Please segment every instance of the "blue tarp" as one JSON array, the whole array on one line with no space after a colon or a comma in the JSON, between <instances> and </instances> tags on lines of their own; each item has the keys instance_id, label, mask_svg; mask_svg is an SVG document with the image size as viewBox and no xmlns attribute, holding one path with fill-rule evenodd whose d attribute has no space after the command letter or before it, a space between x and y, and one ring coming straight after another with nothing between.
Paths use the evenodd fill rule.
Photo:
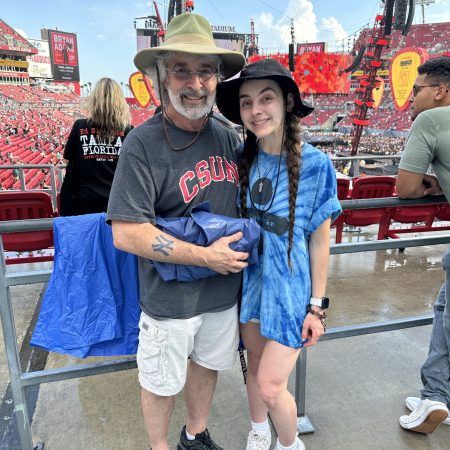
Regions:
<instances>
[{"instance_id":1,"label":"blue tarp","mask_svg":"<svg viewBox=\"0 0 450 450\"><path fill-rule=\"evenodd\" d=\"M105 223L106 214L91 214L79 216L54 218L54 227L55 254L54 267L43 301L39 317L30 344L52 351L72 355L77 357L123 355L136 353L138 337L138 321L140 317L137 260L136 256L114 248L111 227Z\"/></svg>"},{"instance_id":2,"label":"blue tarp","mask_svg":"<svg viewBox=\"0 0 450 450\"><path fill-rule=\"evenodd\" d=\"M258 262L258 247L260 235L260 228L255 219L249 219L231 218L227 216L209 213L209 202L205 202L193 208L189 217L175 218L156 218L156 225L163 231L175 237L187 242L202 246L208 246L220 238L234 234L240 231L243 235L239 241L230 244L230 248L236 251L249 253L248 264L254 264ZM206 267L192 266L151 261L164 281L175 280L187 282L215 275L218 273Z\"/></svg>"}]
</instances>

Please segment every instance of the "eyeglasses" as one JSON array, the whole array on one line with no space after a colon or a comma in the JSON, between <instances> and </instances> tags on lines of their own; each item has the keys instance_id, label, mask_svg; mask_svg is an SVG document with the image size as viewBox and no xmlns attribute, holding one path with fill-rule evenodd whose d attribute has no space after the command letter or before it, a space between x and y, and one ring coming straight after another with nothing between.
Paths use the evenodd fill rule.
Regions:
<instances>
[{"instance_id":1,"label":"eyeglasses","mask_svg":"<svg viewBox=\"0 0 450 450\"><path fill-rule=\"evenodd\" d=\"M423 88L428 87L438 87L441 85L437 84L434 84L430 85L413 85L412 91L414 96L416 96Z\"/></svg>"},{"instance_id":2,"label":"eyeglasses","mask_svg":"<svg viewBox=\"0 0 450 450\"><path fill-rule=\"evenodd\" d=\"M206 82L214 76L218 76L218 72L214 72L210 69L204 69L197 71L190 71L181 68L176 70L170 71L168 69L167 73L173 74L175 78L179 81L185 82L189 80L194 76L198 77L202 82Z\"/></svg>"}]
</instances>

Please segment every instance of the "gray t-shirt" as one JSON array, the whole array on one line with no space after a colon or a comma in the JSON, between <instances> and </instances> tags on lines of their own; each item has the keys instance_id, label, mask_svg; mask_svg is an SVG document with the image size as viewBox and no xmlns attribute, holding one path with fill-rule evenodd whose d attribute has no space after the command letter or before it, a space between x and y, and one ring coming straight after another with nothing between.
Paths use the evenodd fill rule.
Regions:
<instances>
[{"instance_id":1,"label":"gray t-shirt","mask_svg":"<svg viewBox=\"0 0 450 450\"><path fill-rule=\"evenodd\" d=\"M112 186L108 207L108 220L155 224L155 217L186 217L194 206L205 201L210 201L211 212L237 218L236 200L238 183L236 156L238 141L237 134L214 119L210 119L194 144L183 150L173 150L168 144L162 121L162 114L149 120L129 133L124 143ZM173 281L163 282L149 260L139 257L140 301L143 312L155 318L186 318L203 313L226 310L237 302L241 281L241 274L219 275L188 283ZM197 133L184 131L167 122L167 131L172 147L181 147L193 140Z\"/></svg>"},{"instance_id":2,"label":"gray t-shirt","mask_svg":"<svg viewBox=\"0 0 450 450\"><path fill-rule=\"evenodd\" d=\"M450 201L450 106L445 107L439 107L421 112L414 121L409 134L399 166L400 169L416 173L426 173L430 164L431 164L441 187L448 201Z\"/></svg>"}]
</instances>

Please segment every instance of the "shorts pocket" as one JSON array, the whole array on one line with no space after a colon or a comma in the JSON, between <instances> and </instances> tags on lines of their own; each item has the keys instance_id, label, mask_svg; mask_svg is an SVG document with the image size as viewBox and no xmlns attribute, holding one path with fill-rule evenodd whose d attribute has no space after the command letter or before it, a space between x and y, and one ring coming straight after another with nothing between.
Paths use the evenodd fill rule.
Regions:
<instances>
[{"instance_id":1,"label":"shorts pocket","mask_svg":"<svg viewBox=\"0 0 450 450\"><path fill-rule=\"evenodd\" d=\"M144 319L142 319L139 325L140 330L139 337L139 343L137 355L137 361L139 372L145 375L149 382L154 385L163 385L166 381L167 375L168 359L167 350L168 344L167 342L169 334L168 330Z\"/></svg>"}]
</instances>

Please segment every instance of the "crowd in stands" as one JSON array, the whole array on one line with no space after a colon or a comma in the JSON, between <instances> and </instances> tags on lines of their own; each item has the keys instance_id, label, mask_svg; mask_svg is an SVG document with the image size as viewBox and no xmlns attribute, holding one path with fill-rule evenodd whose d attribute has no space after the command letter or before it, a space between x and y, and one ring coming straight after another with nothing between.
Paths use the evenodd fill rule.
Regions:
<instances>
[{"instance_id":1,"label":"crowd in stands","mask_svg":"<svg viewBox=\"0 0 450 450\"><path fill-rule=\"evenodd\" d=\"M329 153L331 157L336 156L348 156L352 146L352 137L348 134L336 132L327 132L306 130L304 133L304 140L312 143L326 153ZM395 137L375 135L366 135L361 136L358 148L358 154L383 155L394 155L399 153L403 149L406 137Z\"/></svg>"},{"instance_id":2,"label":"crowd in stands","mask_svg":"<svg viewBox=\"0 0 450 450\"><path fill-rule=\"evenodd\" d=\"M0 85L0 99L3 97L11 100L15 103L29 103L41 105L52 105L56 106L59 104L69 104L73 103L78 104L79 100L78 96L69 91L60 93L52 92L50 89L43 86L15 85Z\"/></svg>"},{"instance_id":3,"label":"crowd in stands","mask_svg":"<svg viewBox=\"0 0 450 450\"><path fill-rule=\"evenodd\" d=\"M0 167L4 165L39 164L51 164L56 165L63 162L64 145L75 119L82 117L82 105L78 96L70 92L57 93L52 91L50 86L8 85L0 85ZM50 185L50 175L47 170L31 169L24 170L24 176L27 189L47 189ZM13 189L20 189L19 170L15 169L0 170L0 190ZM137 126L153 115L153 109L144 110L130 104L130 111L133 125Z\"/></svg>"},{"instance_id":4,"label":"crowd in stands","mask_svg":"<svg viewBox=\"0 0 450 450\"><path fill-rule=\"evenodd\" d=\"M62 162L64 144L73 121L73 117L53 108L40 108L23 107L13 110L0 110L0 165L32 164L51 164L55 165ZM50 185L50 175L36 169L30 169L25 172L25 181L28 189ZM0 170L0 189L20 189L18 169Z\"/></svg>"}]
</instances>

